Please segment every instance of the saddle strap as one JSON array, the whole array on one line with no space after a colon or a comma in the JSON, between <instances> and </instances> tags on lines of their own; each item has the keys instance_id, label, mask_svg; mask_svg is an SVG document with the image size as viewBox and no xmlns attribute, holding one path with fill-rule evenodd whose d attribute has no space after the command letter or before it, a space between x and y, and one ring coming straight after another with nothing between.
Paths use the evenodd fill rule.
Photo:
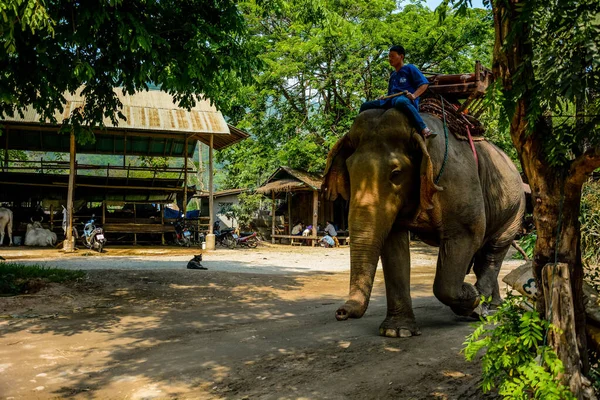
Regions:
<instances>
[{"instance_id":1,"label":"saddle strap","mask_svg":"<svg viewBox=\"0 0 600 400\"><path fill-rule=\"evenodd\" d=\"M478 161L478 157L476 149L471 135L470 130L468 125L466 125L466 130L468 137L469 143L473 153L477 168L478 168L479 164Z\"/></svg>"}]
</instances>

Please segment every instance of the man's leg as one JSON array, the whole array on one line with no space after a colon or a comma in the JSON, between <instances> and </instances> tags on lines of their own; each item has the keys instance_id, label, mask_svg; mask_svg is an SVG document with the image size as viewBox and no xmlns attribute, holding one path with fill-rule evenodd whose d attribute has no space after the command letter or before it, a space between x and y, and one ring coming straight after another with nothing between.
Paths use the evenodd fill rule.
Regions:
<instances>
[{"instance_id":1,"label":"man's leg","mask_svg":"<svg viewBox=\"0 0 600 400\"><path fill-rule=\"evenodd\" d=\"M373 100L375 101L370 101L366 102L361 105L359 113L361 113L364 111L371 109L380 109L384 108L383 103L381 100Z\"/></svg>"},{"instance_id":2,"label":"man's leg","mask_svg":"<svg viewBox=\"0 0 600 400\"><path fill-rule=\"evenodd\" d=\"M395 108L406 113L420 133L425 137L431 136L431 131L427 127L411 100L410 100L405 96L398 96L392 99L392 103Z\"/></svg>"}]
</instances>

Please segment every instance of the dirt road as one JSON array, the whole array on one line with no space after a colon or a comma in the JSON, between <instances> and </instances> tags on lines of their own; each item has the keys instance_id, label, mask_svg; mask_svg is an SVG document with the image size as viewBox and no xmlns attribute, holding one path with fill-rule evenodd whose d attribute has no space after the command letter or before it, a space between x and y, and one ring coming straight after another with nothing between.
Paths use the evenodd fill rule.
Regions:
<instances>
[{"instance_id":1,"label":"dirt road","mask_svg":"<svg viewBox=\"0 0 600 400\"><path fill-rule=\"evenodd\" d=\"M96 398L101 399L474 399L485 398L477 389L479 365L465 362L459 353L471 322L457 317L434 298L431 291L437 249L415 244L413 248L412 288L413 304L423 336L404 339L379 338L378 327L386 314L382 271L377 274L371 305L363 319L337 322L333 314L347 294L349 261L348 249L269 247L254 250L220 251L204 254L208 271L184 269L192 250L115 250L103 255L61 257L51 249L41 253L13 250L2 254L7 259L90 270L85 281L65 286L51 286L34 295L0 299L0 399ZM507 260L503 275L520 263Z\"/></svg>"}]
</instances>

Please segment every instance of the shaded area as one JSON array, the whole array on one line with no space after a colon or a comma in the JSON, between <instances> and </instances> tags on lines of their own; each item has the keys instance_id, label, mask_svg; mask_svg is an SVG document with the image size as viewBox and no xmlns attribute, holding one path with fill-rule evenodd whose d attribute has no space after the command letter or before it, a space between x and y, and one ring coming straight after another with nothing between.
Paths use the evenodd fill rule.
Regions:
<instances>
[{"instance_id":1,"label":"shaded area","mask_svg":"<svg viewBox=\"0 0 600 400\"><path fill-rule=\"evenodd\" d=\"M365 398L432 398L433 393L446 393L451 398L476 398L476 365L465 363L458 353L469 326L430 296L418 296L429 290L429 284L419 283L413 285L415 313L424 335L407 340L391 340L377 336L377 328L386 313L381 276L377 276L374 298L364 319L339 323L332 314L347 290L347 277L342 274L313 273L296 276L233 274L210 271L164 271L89 271L89 280L46 299L45 314L31 318L13 318L2 323L0 345L5 359L18 360L28 368L10 388L1 388L6 395L32 393L35 387L45 387L35 392L42 399L58 395L67 398L106 398L126 393L128 398ZM89 293L82 303L77 302L78 292ZM2 374L13 378L10 365ZM61 312L51 313L60 301Z\"/></svg>"}]
</instances>

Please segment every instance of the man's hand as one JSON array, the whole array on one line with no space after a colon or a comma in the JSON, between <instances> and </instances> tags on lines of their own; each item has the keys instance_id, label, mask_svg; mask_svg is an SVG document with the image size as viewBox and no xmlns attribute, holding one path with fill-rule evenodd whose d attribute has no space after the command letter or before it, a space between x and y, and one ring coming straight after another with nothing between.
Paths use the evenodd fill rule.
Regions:
<instances>
[{"instance_id":1,"label":"man's hand","mask_svg":"<svg viewBox=\"0 0 600 400\"><path fill-rule=\"evenodd\" d=\"M414 101L417 97L413 95L415 94L411 93L407 93L406 96L409 100Z\"/></svg>"}]
</instances>

